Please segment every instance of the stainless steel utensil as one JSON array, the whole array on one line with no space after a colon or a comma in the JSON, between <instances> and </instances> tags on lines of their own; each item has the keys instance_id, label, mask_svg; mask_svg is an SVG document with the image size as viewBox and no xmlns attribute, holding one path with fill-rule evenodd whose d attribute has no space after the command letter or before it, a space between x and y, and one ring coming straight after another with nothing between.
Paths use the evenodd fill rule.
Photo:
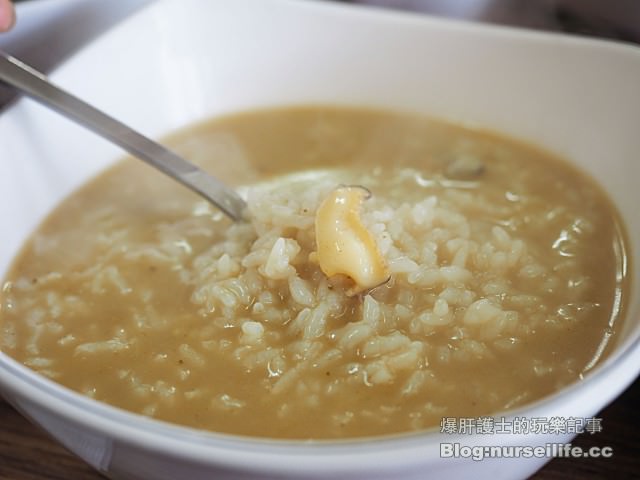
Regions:
<instances>
[{"instance_id":1,"label":"stainless steel utensil","mask_svg":"<svg viewBox=\"0 0 640 480\"><path fill-rule=\"evenodd\" d=\"M245 201L231 188L171 151L83 101L49 82L46 76L13 57L0 50L0 80L22 92L41 103L118 145L134 156L146 162L206 198L234 220L241 219L246 205Z\"/></svg>"}]
</instances>

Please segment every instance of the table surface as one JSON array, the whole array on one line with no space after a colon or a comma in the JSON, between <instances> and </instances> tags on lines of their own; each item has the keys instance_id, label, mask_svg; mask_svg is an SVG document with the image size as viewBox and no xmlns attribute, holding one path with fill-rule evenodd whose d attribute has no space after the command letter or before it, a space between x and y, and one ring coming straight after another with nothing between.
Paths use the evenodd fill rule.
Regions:
<instances>
[{"instance_id":1,"label":"table surface","mask_svg":"<svg viewBox=\"0 0 640 480\"><path fill-rule=\"evenodd\" d=\"M585 433L577 437L573 443L586 449L593 446L603 447L608 446L612 447L614 454L612 458L596 458L578 459L558 458L551 461L531 478L540 479L640 478L640 459L637 454L640 450L640 414L638 410L640 403L640 380L637 380L626 392L598 415L602 420L602 431L594 434ZM5 402L0 399L0 479L25 480L54 479L97 479L102 477L63 447L49 438L47 434L27 421ZM88 0L65 0L65 5L74 7L76 13L90 3L94 6L91 19L94 23L84 22L87 27L85 32L75 30L74 44L86 40L108 24L114 22L150 0L132 0L118 3L121 11L110 10L106 11L113 18L106 18L105 12L97 12L96 8L105 8L104 3ZM40 59L31 52L24 52L12 50L27 57L35 66L47 71L52 58ZM58 42L58 60L68 54L74 47ZM13 38L5 37L1 43L14 39L17 46L24 45L20 37L23 33L18 31L13 33ZM34 24L28 34L31 39L34 31L44 34L40 24ZM374 0L342 0L357 3L382 3ZM37 7L35 3L26 6L25 11ZM60 0L58 1L56 13L60 11ZM48 25L52 25L51 18L47 18ZM426 6L426 0L421 3Z\"/></svg>"}]
</instances>

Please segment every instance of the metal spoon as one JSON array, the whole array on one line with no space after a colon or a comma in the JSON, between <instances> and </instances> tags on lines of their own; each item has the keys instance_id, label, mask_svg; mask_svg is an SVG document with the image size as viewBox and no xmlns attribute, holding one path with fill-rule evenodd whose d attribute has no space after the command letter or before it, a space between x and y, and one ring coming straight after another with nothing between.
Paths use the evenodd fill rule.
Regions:
<instances>
[{"instance_id":1,"label":"metal spoon","mask_svg":"<svg viewBox=\"0 0 640 480\"><path fill-rule=\"evenodd\" d=\"M50 83L44 75L15 58L0 51L0 81L18 89L27 95L79 124L84 126L121 147L129 153L151 165L206 198L234 220L240 220L247 204L233 189L159 144L151 140L83 101Z\"/></svg>"}]
</instances>

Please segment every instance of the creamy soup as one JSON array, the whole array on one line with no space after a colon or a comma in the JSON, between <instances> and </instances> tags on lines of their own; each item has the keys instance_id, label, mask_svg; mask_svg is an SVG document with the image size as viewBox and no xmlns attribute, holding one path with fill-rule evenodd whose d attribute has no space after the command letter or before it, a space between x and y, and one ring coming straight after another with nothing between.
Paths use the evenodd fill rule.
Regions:
<instances>
[{"instance_id":1,"label":"creamy soup","mask_svg":"<svg viewBox=\"0 0 640 480\"><path fill-rule=\"evenodd\" d=\"M33 369L70 388L101 401L148 416L193 427L244 435L287 438L335 438L368 436L426 429L439 425L443 417L478 417L527 404L579 379L606 355L627 298L624 238L617 212L593 180L547 152L500 136L414 116L370 110L310 107L259 111L217 119L183 131L165 141L170 147L236 186L248 198L249 221L234 224L200 198L136 160L129 159L115 166L61 203L27 243L4 282L0 299L0 349ZM357 252L323 267L317 244L333 245L330 233L315 230L334 221L326 204L344 205L340 195L356 195L351 213L380 268L369 285L360 285L342 267L366 254Z\"/></svg>"}]
</instances>

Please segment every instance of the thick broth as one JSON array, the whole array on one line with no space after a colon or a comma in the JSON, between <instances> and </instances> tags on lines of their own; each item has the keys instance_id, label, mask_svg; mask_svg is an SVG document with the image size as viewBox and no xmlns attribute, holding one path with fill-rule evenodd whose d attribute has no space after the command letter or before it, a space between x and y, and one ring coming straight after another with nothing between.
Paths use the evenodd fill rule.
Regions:
<instances>
[{"instance_id":1,"label":"thick broth","mask_svg":"<svg viewBox=\"0 0 640 480\"><path fill-rule=\"evenodd\" d=\"M603 357L624 308L628 280L623 273L624 241L617 213L593 180L548 153L502 137L417 117L368 109L307 108L259 111L218 119L183 131L166 141L171 148L235 185L254 186L250 198L254 223L234 226L202 200L134 159L124 161L85 186L58 207L27 243L5 281L0 300L0 349L67 387L124 409L188 426L245 435L294 438L337 438L388 434L437 426L443 417L475 417L523 405L578 380ZM350 298L341 285L328 282L314 262L313 214L321 197L338 184L364 184L374 195L364 206L363 219L376 235L393 273L389 284Z\"/></svg>"}]
</instances>

